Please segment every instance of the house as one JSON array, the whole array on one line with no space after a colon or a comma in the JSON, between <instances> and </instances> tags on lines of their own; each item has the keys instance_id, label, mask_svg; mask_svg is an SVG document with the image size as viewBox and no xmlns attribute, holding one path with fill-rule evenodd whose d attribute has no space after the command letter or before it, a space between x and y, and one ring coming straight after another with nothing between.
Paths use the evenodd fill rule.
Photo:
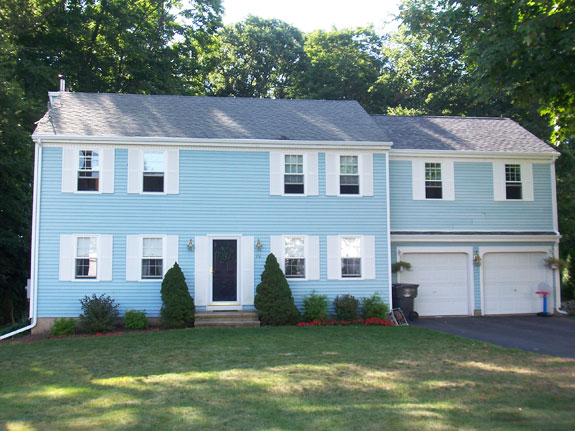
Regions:
<instances>
[{"instance_id":1,"label":"house","mask_svg":"<svg viewBox=\"0 0 575 431\"><path fill-rule=\"evenodd\" d=\"M32 135L36 145L32 261L32 313L36 331L46 331L55 317L79 315L81 297L94 293L111 295L124 309L145 309L149 316L158 316L161 307L160 288L163 275L176 261L181 266L199 310L253 310L254 294L267 255L273 251L285 273L298 306L311 290L333 297L347 292L359 298L378 293L390 304L392 279L421 284L415 308L423 315L467 315L536 312L542 306L534 290L551 289L554 307L560 306L557 275L544 266L543 258L558 253L554 162L559 153L508 119L369 116L356 101L286 100L51 92L49 108ZM391 263L400 260L411 262L412 270L391 276Z\"/></svg>"}]
</instances>

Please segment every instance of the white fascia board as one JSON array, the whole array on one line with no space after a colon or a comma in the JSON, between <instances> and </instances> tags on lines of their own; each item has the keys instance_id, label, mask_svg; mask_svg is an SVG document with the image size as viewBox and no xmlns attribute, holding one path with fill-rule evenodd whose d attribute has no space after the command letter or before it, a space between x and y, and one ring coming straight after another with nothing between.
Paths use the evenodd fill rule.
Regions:
<instances>
[{"instance_id":1,"label":"white fascia board","mask_svg":"<svg viewBox=\"0 0 575 431\"><path fill-rule=\"evenodd\" d=\"M495 159L517 159L540 160L544 162L554 161L559 157L560 153L556 151L551 153L535 152L512 152L490 151L477 151L455 150L430 150L408 149L391 149L390 154L391 160L410 160L414 158L435 158L476 159L473 161L482 161L489 162Z\"/></svg>"},{"instance_id":2,"label":"white fascia board","mask_svg":"<svg viewBox=\"0 0 575 431\"><path fill-rule=\"evenodd\" d=\"M503 242L507 243L516 242L529 242L558 243L561 237L559 234L555 235L479 235L435 235L431 234L411 235L393 235L392 233L391 238L392 243L419 242L428 242L432 243L443 242L457 242L461 243L466 242Z\"/></svg>"},{"instance_id":3,"label":"white fascia board","mask_svg":"<svg viewBox=\"0 0 575 431\"><path fill-rule=\"evenodd\" d=\"M172 146L217 147L285 148L294 148L335 149L348 148L387 152L392 147L392 142L366 141L324 141L290 140L244 139L212 139L161 137L139 137L135 136L125 137L69 135L49 135L33 134L32 139L36 142L40 139L45 143L82 144L92 143L96 144L127 145L133 144L137 145Z\"/></svg>"}]
</instances>

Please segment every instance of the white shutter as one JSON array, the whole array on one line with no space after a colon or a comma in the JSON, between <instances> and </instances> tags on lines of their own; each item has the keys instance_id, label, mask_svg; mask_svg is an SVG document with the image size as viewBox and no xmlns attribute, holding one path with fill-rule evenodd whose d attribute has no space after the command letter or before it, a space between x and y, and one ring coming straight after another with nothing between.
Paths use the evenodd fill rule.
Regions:
<instances>
[{"instance_id":1,"label":"white shutter","mask_svg":"<svg viewBox=\"0 0 575 431\"><path fill-rule=\"evenodd\" d=\"M62 192L67 193L71 193L76 191L77 187L77 159L76 155L78 152L75 148L71 147L62 147Z\"/></svg>"},{"instance_id":2,"label":"white shutter","mask_svg":"<svg viewBox=\"0 0 575 431\"><path fill-rule=\"evenodd\" d=\"M341 249L340 238L337 236L327 236L327 271L328 279L341 279Z\"/></svg>"},{"instance_id":3,"label":"white shutter","mask_svg":"<svg viewBox=\"0 0 575 431\"><path fill-rule=\"evenodd\" d=\"M143 175L143 151L138 149L128 149L128 193L142 193Z\"/></svg>"},{"instance_id":4,"label":"white shutter","mask_svg":"<svg viewBox=\"0 0 575 431\"><path fill-rule=\"evenodd\" d=\"M365 279L376 279L376 271L375 248L375 236L363 236L361 239L361 249L362 271L362 277Z\"/></svg>"},{"instance_id":5,"label":"white shutter","mask_svg":"<svg viewBox=\"0 0 575 431\"><path fill-rule=\"evenodd\" d=\"M140 280L141 272L141 238L137 235L126 235L126 281L136 281Z\"/></svg>"},{"instance_id":6,"label":"white shutter","mask_svg":"<svg viewBox=\"0 0 575 431\"><path fill-rule=\"evenodd\" d=\"M210 268L211 264L210 255L210 238L206 237L199 237L195 237L195 260L194 301L196 306L206 306L208 303L208 297L210 281Z\"/></svg>"},{"instance_id":7,"label":"white shutter","mask_svg":"<svg viewBox=\"0 0 575 431\"><path fill-rule=\"evenodd\" d=\"M101 235L100 238L98 254L99 255L100 275L100 281L112 281L113 277L113 272L112 274L113 266L113 235Z\"/></svg>"},{"instance_id":8,"label":"white shutter","mask_svg":"<svg viewBox=\"0 0 575 431\"><path fill-rule=\"evenodd\" d=\"M307 247L308 252L306 265L307 277L310 280L320 280L320 253L319 236L309 236L306 238L308 242Z\"/></svg>"},{"instance_id":9,"label":"white shutter","mask_svg":"<svg viewBox=\"0 0 575 431\"><path fill-rule=\"evenodd\" d=\"M166 244L165 248L166 252L164 259L164 276L167 271L173 267L174 263L178 262L178 236L165 236Z\"/></svg>"},{"instance_id":10,"label":"white shutter","mask_svg":"<svg viewBox=\"0 0 575 431\"><path fill-rule=\"evenodd\" d=\"M505 161L494 161L492 165L493 167L493 177L494 201L506 201L505 168Z\"/></svg>"},{"instance_id":11,"label":"white shutter","mask_svg":"<svg viewBox=\"0 0 575 431\"><path fill-rule=\"evenodd\" d=\"M361 160L360 167L361 165L360 180L360 192L362 196L374 196L373 160L373 154L369 153L360 155Z\"/></svg>"},{"instance_id":12,"label":"white shutter","mask_svg":"<svg viewBox=\"0 0 575 431\"><path fill-rule=\"evenodd\" d=\"M337 196L339 193L339 156L334 153L326 153L325 157L326 159L326 196Z\"/></svg>"},{"instance_id":13,"label":"white shutter","mask_svg":"<svg viewBox=\"0 0 575 431\"><path fill-rule=\"evenodd\" d=\"M285 274L285 265L284 238L281 236L270 236L270 252L273 253L277 260L281 269Z\"/></svg>"},{"instance_id":14,"label":"white shutter","mask_svg":"<svg viewBox=\"0 0 575 431\"><path fill-rule=\"evenodd\" d=\"M455 194L454 171L454 166L453 161L441 161L441 171L442 181L443 191L442 189L443 196L443 200L448 200L450 201L455 200Z\"/></svg>"},{"instance_id":15,"label":"white shutter","mask_svg":"<svg viewBox=\"0 0 575 431\"><path fill-rule=\"evenodd\" d=\"M254 304L254 237L250 236L246 236L241 238L241 287L242 291L241 296L243 306Z\"/></svg>"},{"instance_id":16,"label":"white shutter","mask_svg":"<svg viewBox=\"0 0 575 431\"><path fill-rule=\"evenodd\" d=\"M534 201L533 174L533 167L532 163L520 163L520 169L522 185L522 200L527 201Z\"/></svg>"},{"instance_id":17,"label":"white shutter","mask_svg":"<svg viewBox=\"0 0 575 431\"><path fill-rule=\"evenodd\" d=\"M412 161L412 176L413 200L425 200L425 164L424 160L416 159Z\"/></svg>"},{"instance_id":18,"label":"white shutter","mask_svg":"<svg viewBox=\"0 0 575 431\"><path fill-rule=\"evenodd\" d=\"M59 271L59 281L72 281L74 278L75 242L75 237L72 235L60 235L60 248Z\"/></svg>"},{"instance_id":19,"label":"white shutter","mask_svg":"<svg viewBox=\"0 0 575 431\"><path fill-rule=\"evenodd\" d=\"M114 193L114 180L115 158L115 148L105 148L100 151L100 191L103 193Z\"/></svg>"},{"instance_id":20,"label":"white shutter","mask_svg":"<svg viewBox=\"0 0 575 431\"><path fill-rule=\"evenodd\" d=\"M318 196L318 153L316 152L304 153L304 162L305 170L304 174L305 180L305 194L309 196Z\"/></svg>"},{"instance_id":21,"label":"white shutter","mask_svg":"<svg viewBox=\"0 0 575 431\"><path fill-rule=\"evenodd\" d=\"M277 152L269 152L270 174L270 195L282 195L284 188L284 157L283 153Z\"/></svg>"},{"instance_id":22,"label":"white shutter","mask_svg":"<svg viewBox=\"0 0 575 431\"><path fill-rule=\"evenodd\" d=\"M179 194L179 150L168 150L165 152L166 158L165 170L166 176L166 194Z\"/></svg>"}]
</instances>

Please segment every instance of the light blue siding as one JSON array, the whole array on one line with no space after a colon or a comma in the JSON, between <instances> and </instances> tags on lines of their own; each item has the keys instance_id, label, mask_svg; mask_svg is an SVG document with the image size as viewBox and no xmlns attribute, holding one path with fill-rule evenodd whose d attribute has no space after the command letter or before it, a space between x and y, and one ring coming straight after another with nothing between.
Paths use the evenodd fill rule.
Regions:
<instances>
[{"instance_id":1,"label":"light blue siding","mask_svg":"<svg viewBox=\"0 0 575 431\"><path fill-rule=\"evenodd\" d=\"M411 161L395 161L391 159L390 164L390 189L391 231L519 231L553 231L552 187L550 165L541 163L533 163L534 201L528 202L494 202L492 164L487 162L454 162L455 201L413 200Z\"/></svg>"},{"instance_id":2,"label":"light blue siding","mask_svg":"<svg viewBox=\"0 0 575 431\"><path fill-rule=\"evenodd\" d=\"M320 239L320 281L290 282L297 305L301 305L303 297L313 289L333 299L337 294L350 293L359 298L378 291L387 302L388 296L388 245L386 193L386 154L374 154L374 197L339 197L325 196L325 153L319 153L319 196L287 197L269 195L269 152L180 150L180 195L149 195L127 194L128 157L126 149L115 149L115 194L83 194L61 193L61 148L44 148L40 216L39 276L38 285L38 317L77 316L80 312L79 299L85 295L107 293L118 302L122 312L128 308L145 309L150 316L157 316L161 307L160 282L126 282L126 235L143 234L179 235L179 263L183 270L192 294L194 290L194 252L187 249L189 238L210 234L237 234L248 235L260 240L263 246L261 251L255 251L254 286L258 284L270 246L270 235L295 234L318 235ZM91 234L110 234L114 236L113 277L112 282L60 282L58 278L59 256L59 239L61 234ZM340 234L374 235L376 239L376 280L327 280L327 236Z\"/></svg>"}]
</instances>

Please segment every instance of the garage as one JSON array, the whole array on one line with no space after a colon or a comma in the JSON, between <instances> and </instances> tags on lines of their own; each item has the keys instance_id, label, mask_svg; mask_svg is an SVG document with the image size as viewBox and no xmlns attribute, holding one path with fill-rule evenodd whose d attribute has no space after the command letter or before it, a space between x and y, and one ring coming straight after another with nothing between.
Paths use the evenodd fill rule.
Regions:
<instances>
[{"instance_id":1,"label":"garage","mask_svg":"<svg viewBox=\"0 0 575 431\"><path fill-rule=\"evenodd\" d=\"M411 270L401 272L398 276L398 282L419 284L418 295L415 300L414 309L422 316L434 316L467 315L471 314L470 299L469 254L461 252L426 253L404 251L401 255L401 260L408 262L412 265Z\"/></svg>"},{"instance_id":2,"label":"garage","mask_svg":"<svg viewBox=\"0 0 575 431\"><path fill-rule=\"evenodd\" d=\"M551 290L552 280L552 271L545 267L544 260L548 255L543 252L488 252L483 257L484 314L511 314L534 313L542 311L542 299L535 292L542 289Z\"/></svg>"}]
</instances>

